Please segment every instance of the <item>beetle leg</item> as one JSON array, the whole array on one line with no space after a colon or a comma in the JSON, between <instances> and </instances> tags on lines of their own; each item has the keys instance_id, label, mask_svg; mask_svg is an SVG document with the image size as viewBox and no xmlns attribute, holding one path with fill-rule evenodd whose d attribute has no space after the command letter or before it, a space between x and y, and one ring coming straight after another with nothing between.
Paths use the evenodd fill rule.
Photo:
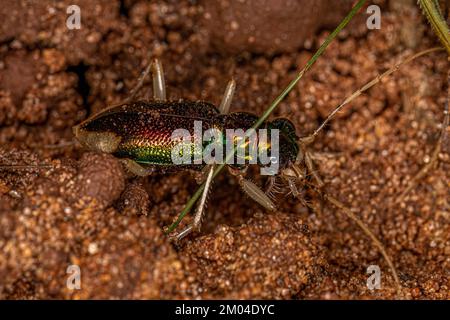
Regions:
<instances>
[{"instance_id":1,"label":"beetle leg","mask_svg":"<svg viewBox=\"0 0 450 320\"><path fill-rule=\"evenodd\" d=\"M193 231L200 231L201 222L203 217L207 198L213 177L213 173L216 165L211 165L204 168L201 173L196 176L197 182L201 182L207 173L204 191L203 192L202 197L196 211L193 222L188 225L187 227L173 237L177 242L189 234ZM228 83L224 94L220 103L219 110L221 114L227 114L229 111L234 93L235 91L236 83L234 79L231 79ZM155 87L155 83L160 83L164 84L164 79L162 73L162 67L159 63L160 77L161 81L158 82L155 78L159 78L157 77L158 72L155 72L153 81L154 89L154 93L158 91ZM156 95L154 99L158 99ZM164 95L165 98L165 92Z\"/></svg>"},{"instance_id":2,"label":"beetle leg","mask_svg":"<svg viewBox=\"0 0 450 320\"><path fill-rule=\"evenodd\" d=\"M215 169L215 165L210 165L202 170L201 174L196 177L199 178L203 178L207 172L207 176L203 193L202 197L198 206L192 223L191 223L184 229L180 232L173 236L173 237L177 242L189 234L193 231L200 231L201 222L204 215L205 207L209 191L213 178L213 173ZM220 114L227 114L230 108L236 85L235 79L231 79L228 83L223 97L220 104L219 108ZM164 86L164 79L162 73L162 67L159 62L159 72L153 72L153 77L154 93L158 92L155 87L155 83L162 83ZM157 78L159 73L159 80L154 80ZM154 99L158 99L156 95ZM164 100L165 98L165 91L164 93ZM196 179L197 181L200 179Z\"/></svg>"},{"instance_id":3,"label":"beetle leg","mask_svg":"<svg viewBox=\"0 0 450 320\"><path fill-rule=\"evenodd\" d=\"M139 78L137 83L135 87L131 90L130 95L124 102L130 102L135 99L137 94L142 87L147 76L152 72L153 92L153 97L155 100L166 101L166 96L165 83L162 65L158 59L155 59L149 63L144 71Z\"/></svg>"},{"instance_id":4,"label":"beetle leg","mask_svg":"<svg viewBox=\"0 0 450 320\"><path fill-rule=\"evenodd\" d=\"M305 156L304 159L307 167L311 175L313 176L317 183L317 186L320 188L325 184L315 169L314 163L311 155L309 151L306 151L304 155Z\"/></svg>"},{"instance_id":5,"label":"beetle leg","mask_svg":"<svg viewBox=\"0 0 450 320\"><path fill-rule=\"evenodd\" d=\"M154 62L150 62L142 73L138 79L137 83L134 88L130 91L130 94L128 98L126 98L124 102L129 102L133 101L136 97L137 94L142 87L145 79L151 71L153 63Z\"/></svg>"},{"instance_id":6,"label":"beetle leg","mask_svg":"<svg viewBox=\"0 0 450 320\"><path fill-rule=\"evenodd\" d=\"M189 234L194 231L199 232L200 230L201 224L204 214L209 191L210 190L213 178L214 168L213 164L209 169L208 174L205 185L200 202L196 210L193 221L184 229L172 237L177 241L180 240Z\"/></svg>"},{"instance_id":7,"label":"beetle leg","mask_svg":"<svg viewBox=\"0 0 450 320\"><path fill-rule=\"evenodd\" d=\"M153 91L153 98L156 100L165 101L166 99L166 94L165 81L164 77L162 64L159 59L154 59L153 63L152 64L152 69Z\"/></svg>"},{"instance_id":8,"label":"beetle leg","mask_svg":"<svg viewBox=\"0 0 450 320\"><path fill-rule=\"evenodd\" d=\"M120 161L123 163L126 168L127 169L132 173L137 176L141 176L142 177L147 176L155 172L153 168L147 168L130 159L121 159Z\"/></svg>"},{"instance_id":9,"label":"beetle leg","mask_svg":"<svg viewBox=\"0 0 450 320\"><path fill-rule=\"evenodd\" d=\"M265 208L271 211L273 211L277 208L267 194L263 191L255 184L249 180L245 179L244 176L245 169L241 170L230 167L228 167L229 172L237 178L239 184L244 192L251 198Z\"/></svg>"},{"instance_id":10,"label":"beetle leg","mask_svg":"<svg viewBox=\"0 0 450 320\"><path fill-rule=\"evenodd\" d=\"M277 182L277 180L276 176L269 176L266 189L265 188L264 192L271 200L275 200L276 197L275 196L276 193L281 193L283 192L282 185Z\"/></svg>"},{"instance_id":11,"label":"beetle leg","mask_svg":"<svg viewBox=\"0 0 450 320\"><path fill-rule=\"evenodd\" d=\"M236 86L236 83L234 79L231 79L228 83L224 94L221 101L219 108L220 113L223 114L228 114L231 104L234 94Z\"/></svg>"},{"instance_id":12,"label":"beetle leg","mask_svg":"<svg viewBox=\"0 0 450 320\"><path fill-rule=\"evenodd\" d=\"M295 162L296 164L300 164L304 161L305 164L308 170L308 173L312 175L314 179L317 183L317 186L320 188L325 184L317 172L315 168L313 157L312 153L308 150L308 147L314 140L315 139L313 135L308 136L300 139L300 149L298 153L297 158Z\"/></svg>"},{"instance_id":13,"label":"beetle leg","mask_svg":"<svg viewBox=\"0 0 450 320\"><path fill-rule=\"evenodd\" d=\"M213 174L215 169L215 165L211 165L204 168L201 173L198 177L204 178L204 177L207 172L207 177L201 199L196 211L193 221L184 229L180 232L173 236L177 242L192 232L195 231L199 232L204 214L205 210L206 202L213 178ZM228 83L223 97L220 104L219 108L220 114L227 114L230 108L236 85L235 79L231 79ZM164 79L162 73L162 67L159 63L159 73L155 71L153 81L154 89L154 93L159 91L155 87L155 83L162 83L164 86ZM158 78L158 74L160 74L160 80L155 80L155 78ZM156 95L154 99L158 99ZM164 93L164 100L165 98L165 91Z\"/></svg>"}]
</instances>

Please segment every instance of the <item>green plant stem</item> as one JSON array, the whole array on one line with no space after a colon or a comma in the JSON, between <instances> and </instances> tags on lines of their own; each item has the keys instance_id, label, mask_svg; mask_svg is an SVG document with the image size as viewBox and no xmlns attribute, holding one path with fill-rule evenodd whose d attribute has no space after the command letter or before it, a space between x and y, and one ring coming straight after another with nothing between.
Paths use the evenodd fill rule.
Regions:
<instances>
[{"instance_id":1,"label":"green plant stem","mask_svg":"<svg viewBox=\"0 0 450 320\"><path fill-rule=\"evenodd\" d=\"M252 129L257 129L270 115L279 104L289 93L295 86L303 76L323 53L330 43L334 40L337 35L351 20L365 3L367 0L359 0L355 6L351 10L348 14L330 35L328 36L305 66L298 74L288 85L276 99L272 102L268 108L252 127ZM201 195L206 184L202 184L190 199L183 210L179 215L176 221L167 228L166 233L170 233L175 229L190 210ZM228 161L233 157L237 148L235 145L233 152L228 155L223 163L217 166L213 174L214 179L223 169Z\"/></svg>"},{"instance_id":2,"label":"green plant stem","mask_svg":"<svg viewBox=\"0 0 450 320\"><path fill-rule=\"evenodd\" d=\"M450 31L448 26L444 18L441 14L438 1L436 0L418 0L419 4L424 14L431 25L434 31L447 51L450 56Z\"/></svg>"}]
</instances>

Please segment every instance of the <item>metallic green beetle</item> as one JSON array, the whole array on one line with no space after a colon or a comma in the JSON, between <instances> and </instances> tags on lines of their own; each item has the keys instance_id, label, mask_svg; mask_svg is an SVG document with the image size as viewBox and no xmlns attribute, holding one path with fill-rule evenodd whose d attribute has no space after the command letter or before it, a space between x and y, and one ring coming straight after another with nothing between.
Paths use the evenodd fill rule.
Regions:
<instances>
[{"instance_id":1,"label":"metallic green beetle","mask_svg":"<svg viewBox=\"0 0 450 320\"><path fill-rule=\"evenodd\" d=\"M236 85L233 79L228 84L219 108L210 103L199 101L167 101L162 66L158 60L154 60L148 66L127 100L115 106L110 107L92 116L73 128L77 140L85 147L91 150L110 153L121 160L127 169L136 175L141 176L179 170L193 170L201 173L202 180L206 180L204 192L192 223L174 237L179 240L191 232L199 230L209 189L210 189L214 164L199 163L185 164L175 164L171 153L178 142L172 138L173 131L184 127L195 139L194 121L200 122L203 130L214 128L223 133L227 130L234 129L249 130L259 117L253 114L244 112L228 113ZM294 196L299 197L298 182L306 178L306 168L313 163L304 150L301 140L296 136L294 125L287 119L281 118L266 122L259 128L265 128L270 136L277 128L279 155L276 160L279 170L277 174L269 176L268 188L264 192L255 184L244 177L248 164L229 165L228 169L237 179L244 192L267 209L274 211L273 194L281 191L280 187L286 185ZM153 79L153 100L135 100L135 96L142 86L145 78L151 72ZM201 144L201 152L208 146L209 142ZM278 178L285 182L282 186L276 182ZM192 144L190 150L196 150ZM259 166L265 166L258 161ZM193 151L191 156L196 156ZM270 149L270 145L265 148Z\"/></svg>"}]
</instances>

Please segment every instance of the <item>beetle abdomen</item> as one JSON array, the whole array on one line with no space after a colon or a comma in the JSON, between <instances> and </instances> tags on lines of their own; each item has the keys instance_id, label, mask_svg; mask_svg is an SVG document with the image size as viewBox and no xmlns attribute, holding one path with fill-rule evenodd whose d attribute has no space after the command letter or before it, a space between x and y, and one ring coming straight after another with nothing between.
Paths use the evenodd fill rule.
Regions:
<instances>
[{"instance_id":1,"label":"beetle abdomen","mask_svg":"<svg viewBox=\"0 0 450 320\"><path fill-rule=\"evenodd\" d=\"M192 138L192 157L194 157L194 139L198 138L194 129L195 122L199 121L203 131L213 127L215 119L219 113L215 106L209 103L203 102L177 101L178 102L139 101L131 104L126 104L110 108L88 119L79 125L76 130L81 143L89 143L89 147L92 148L92 140L99 140L103 137L113 141L119 141L113 150L106 151L120 158L127 158L142 164L153 165L172 165L172 150L179 142L171 138L176 129L186 129ZM97 142L96 149L101 149L101 145Z\"/></svg>"}]
</instances>

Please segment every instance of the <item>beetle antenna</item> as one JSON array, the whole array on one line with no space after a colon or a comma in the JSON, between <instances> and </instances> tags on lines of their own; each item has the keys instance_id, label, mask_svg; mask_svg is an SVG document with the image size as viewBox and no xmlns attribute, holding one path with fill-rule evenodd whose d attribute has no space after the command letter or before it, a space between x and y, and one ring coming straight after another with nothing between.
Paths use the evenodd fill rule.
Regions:
<instances>
[{"instance_id":1,"label":"beetle antenna","mask_svg":"<svg viewBox=\"0 0 450 320\"><path fill-rule=\"evenodd\" d=\"M346 206L341 202L335 198L325 193L323 193L325 199L326 199L335 206L341 210L345 213L347 217L354 221L360 228L372 241L378 249L383 256L387 263L392 273L394 279L397 286L397 291L400 296L401 294L401 286L397 272L395 267L384 246L381 242L373 233L365 223L360 219Z\"/></svg>"},{"instance_id":2,"label":"beetle antenna","mask_svg":"<svg viewBox=\"0 0 450 320\"><path fill-rule=\"evenodd\" d=\"M361 230L370 238L384 258L390 269L395 282L397 286L397 294L401 297L401 284L395 267L382 242L381 242L364 222L359 218L345 205L340 201L324 192L320 191L317 187L311 184L307 183L308 187L309 186L328 201L336 207L344 212L346 216L356 223Z\"/></svg>"},{"instance_id":3,"label":"beetle antenna","mask_svg":"<svg viewBox=\"0 0 450 320\"><path fill-rule=\"evenodd\" d=\"M334 109L316 130L310 135L301 139L307 144L310 144L329 122L343 107L349 103L376 84L382 81L382 79L390 75L399 69L403 65L408 63L420 57L433 52L439 51L443 51L445 49L438 47L434 47L436 48L427 49L417 53L413 55L408 58L401 61L383 73L378 75L359 89L346 98L339 106Z\"/></svg>"}]
</instances>

